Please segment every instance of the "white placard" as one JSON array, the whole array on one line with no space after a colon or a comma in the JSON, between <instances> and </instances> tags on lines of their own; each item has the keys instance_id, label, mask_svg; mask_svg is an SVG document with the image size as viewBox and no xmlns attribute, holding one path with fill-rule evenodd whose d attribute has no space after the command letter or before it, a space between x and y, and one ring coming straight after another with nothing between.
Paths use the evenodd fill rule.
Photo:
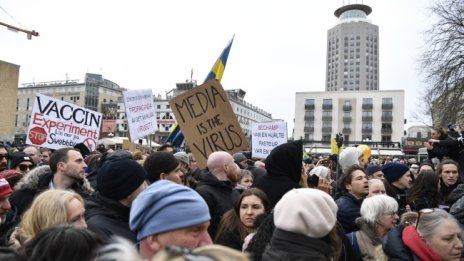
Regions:
<instances>
[{"instance_id":1,"label":"white placard","mask_svg":"<svg viewBox=\"0 0 464 261\"><path fill-rule=\"evenodd\" d=\"M272 149L279 145L287 142L287 123L283 121L278 121L274 122L270 122L252 123L252 157L257 158L266 158L269 154Z\"/></svg>"},{"instance_id":2,"label":"white placard","mask_svg":"<svg viewBox=\"0 0 464 261\"><path fill-rule=\"evenodd\" d=\"M138 139L153 133L157 130L157 122L152 93L150 89L146 90L138 90L124 91L123 94L126 112L127 121L130 134L131 141L134 141Z\"/></svg>"},{"instance_id":3,"label":"white placard","mask_svg":"<svg viewBox=\"0 0 464 261\"><path fill-rule=\"evenodd\" d=\"M99 138L100 127L102 123L102 114L98 112L40 94L36 94L33 110L31 116L26 143L52 149L59 149L65 147L72 147L79 143L83 143L92 151L96 150L97 141Z\"/></svg>"}]
</instances>

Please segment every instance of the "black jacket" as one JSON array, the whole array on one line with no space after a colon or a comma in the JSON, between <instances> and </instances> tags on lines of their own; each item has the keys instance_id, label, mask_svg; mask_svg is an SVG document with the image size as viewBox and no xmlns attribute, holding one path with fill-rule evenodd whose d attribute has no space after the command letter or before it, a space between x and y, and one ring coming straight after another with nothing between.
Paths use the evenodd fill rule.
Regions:
<instances>
[{"instance_id":1,"label":"black jacket","mask_svg":"<svg viewBox=\"0 0 464 261\"><path fill-rule=\"evenodd\" d=\"M362 200L357 200L351 193L347 193L338 199L337 198L336 203L338 207L337 218L338 221L342 226L346 233L350 233L350 232L359 230L359 229L355 222L355 219L361 216L360 211Z\"/></svg>"},{"instance_id":2,"label":"black jacket","mask_svg":"<svg viewBox=\"0 0 464 261\"><path fill-rule=\"evenodd\" d=\"M42 192L49 189L49 185L51 180L53 179L53 175L49 166L47 165L35 168L19 181L15 187L14 191L9 198L11 205L15 207L17 212L16 214L20 216L29 208L33 201L36 196ZM85 177L81 182L73 184L71 188L73 191L80 195L85 199L91 196L93 190Z\"/></svg>"},{"instance_id":3,"label":"black jacket","mask_svg":"<svg viewBox=\"0 0 464 261\"><path fill-rule=\"evenodd\" d=\"M383 248L384 252L388 257L390 261L410 261L414 260L415 261L420 259L403 243L402 236L404 228L404 225L400 224L389 231L385 236L383 240Z\"/></svg>"},{"instance_id":4,"label":"black jacket","mask_svg":"<svg viewBox=\"0 0 464 261\"><path fill-rule=\"evenodd\" d=\"M274 231L272 238L269 244L263 254L262 260L271 261L284 261L291 260L295 261L312 260L329 260L330 252L330 245L322 239L310 238L300 234L286 231L276 228Z\"/></svg>"},{"instance_id":5,"label":"black jacket","mask_svg":"<svg viewBox=\"0 0 464 261\"><path fill-rule=\"evenodd\" d=\"M197 184L196 191L200 194L207 204L210 212L211 217L210 224L208 231L211 237L214 238L217 230L217 228L224 213L229 210L232 209L236 201L240 197L239 192L234 189L230 181L221 181L217 179L214 175L207 171L205 171L200 174L199 182Z\"/></svg>"},{"instance_id":6,"label":"black jacket","mask_svg":"<svg viewBox=\"0 0 464 261\"><path fill-rule=\"evenodd\" d=\"M242 251L243 242L240 238L240 234L236 231L228 231L230 232L225 232L220 235L214 243L217 244L229 247L235 249L239 251Z\"/></svg>"},{"instance_id":7,"label":"black jacket","mask_svg":"<svg viewBox=\"0 0 464 261\"><path fill-rule=\"evenodd\" d=\"M286 192L294 188L298 188L300 187L299 183L302 171L302 141L296 141L282 144L273 149L266 159L266 169L267 173L258 180L253 186L263 190L267 195L272 208L273 208Z\"/></svg>"},{"instance_id":8,"label":"black jacket","mask_svg":"<svg viewBox=\"0 0 464 261\"><path fill-rule=\"evenodd\" d=\"M120 236L134 243L136 242L136 234L130 230L129 223L130 208L123 205L117 201L108 198L103 196L97 192L95 196L87 200L86 201L86 211L85 216L88 228L99 236L104 242L108 242L111 236L115 235Z\"/></svg>"}]
</instances>

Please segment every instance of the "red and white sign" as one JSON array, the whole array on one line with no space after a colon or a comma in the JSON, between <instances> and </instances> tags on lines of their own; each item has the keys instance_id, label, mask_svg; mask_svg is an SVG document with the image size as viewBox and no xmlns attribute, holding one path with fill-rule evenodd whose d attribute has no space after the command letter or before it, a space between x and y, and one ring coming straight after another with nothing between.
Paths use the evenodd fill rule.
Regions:
<instances>
[{"instance_id":1,"label":"red and white sign","mask_svg":"<svg viewBox=\"0 0 464 261\"><path fill-rule=\"evenodd\" d=\"M152 93L150 89L146 90L138 90L124 91L123 94L126 112L126 115L131 142L138 139L153 133L157 130L157 122Z\"/></svg>"},{"instance_id":2,"label":"red and white sign","mask_svg":"<svg viewBox=\"0 0 464 261\"><path fill-rule=\"evenodd\" d=\"M100 128L102 121L102 114L76 105L49 97L38 93L36 96L29 126L26 144L38 145L52 149L57 149L65 147L72 147L78 143L86 142L90 144L96 144L99 137Z\"/></svg>"}]
</instances>

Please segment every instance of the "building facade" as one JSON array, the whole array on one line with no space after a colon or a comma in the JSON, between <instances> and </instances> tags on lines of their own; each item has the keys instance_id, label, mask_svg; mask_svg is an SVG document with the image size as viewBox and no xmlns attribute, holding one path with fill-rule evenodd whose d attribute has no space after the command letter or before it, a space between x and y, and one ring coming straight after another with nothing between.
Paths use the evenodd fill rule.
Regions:
<instances>
[{"instance_id":1,"label":"building facade","mask_svg":"<svg viewBox=\"0 0 464 261\"><path fill-rule=\"evenodd\" d=\"M403 135L404 117L404 90L388 90L386 91L355 91L333 92L300 92L296 93L295 111L295 120L294 139L300 139L301 138L310 141L328 141L338 133L342 133L344 137L345 141L359 141L400 142Z\"/></svg>"},{"instance_id":2,"label":"building facade","mask_svg":"<svg viewBox=\"0 0 464 261\"><path fill-rule=\"evenodd\" d=\"M402 148L404 153L407 154L417 154L419 149L422 148L426 147L428 141L431 137L432 128L428 126L424 125L418 126L420 125L415 125L417 126L412 126L407 129L407 134L404 138L403 136L402 144Z\"/></svg>"},{"instance_id":3,"label":"building facade","mask_svg":"<svg viewBox=\"0 0 464 261\"><path fill-rule=\"evenodd\" d=\"M17 109L16 104L17 97L18 93L18 89L19 73L20 66L6 62L0 60L0 89L1 93L0 98L0 103L4 109L3 110L0 117L0 141L13 141L16 130L15 124L17 121L17 116L15 108Z\"/></svg>"},{"instance_id":4,"label":"building facade","mask_svg":"<svg viewBox=\"0 0 464 261\"><path fill-rule=\"evenodd\" d=\"M326 78L326 91L350 91L379 90L379 34L378 27L370 22L366 17L373 11L369 6L360 4L354 4L341 7L335 11L335 15L339 20L337 25L327 31L327 55Z\"/></svg>"},{"instance_id":5,"label":"building facade","mask_svg":"<svg viewBox=\"0 0 464 261\"><path fill-rule=\"evenodd\" d=\"M45 82L33 83L25 83L17 89L16 110L16 118L15 125L16 131L15 140L25 140L25 137L31 116L36 94L38 93L96 111L101 112L101 104L122 101L122 93L125 89L113 82L103 78L101 75L87 73L84 81L76 80L69 80Z\"/></svg>"}]
</instances>

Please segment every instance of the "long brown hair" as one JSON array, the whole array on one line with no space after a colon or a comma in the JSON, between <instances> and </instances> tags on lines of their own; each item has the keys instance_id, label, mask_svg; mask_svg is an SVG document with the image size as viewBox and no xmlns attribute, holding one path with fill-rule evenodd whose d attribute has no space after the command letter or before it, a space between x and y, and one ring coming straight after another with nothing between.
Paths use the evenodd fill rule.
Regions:
<instances>
[{"instance_id":1,"label":"long brown hair","mask_svg":"<svg viewBox=\"0 0 464 261\"><path fill-rule=\"evenodd\" d=\"M264 207L265 213L268 213L270 209L270 204L266 194L261 190L257 188L251 188L244 190L236 202L233 209L231 209L224 214L219 224L215 239L216 242L222 234L235 231L238 231L240 238L242 242L247 235L252 232L252 231L243 224L240 219L240 210L241 204L244 198L250 196L254 196L258 197L261 201Z\"/></svg>"}]
</instances>

